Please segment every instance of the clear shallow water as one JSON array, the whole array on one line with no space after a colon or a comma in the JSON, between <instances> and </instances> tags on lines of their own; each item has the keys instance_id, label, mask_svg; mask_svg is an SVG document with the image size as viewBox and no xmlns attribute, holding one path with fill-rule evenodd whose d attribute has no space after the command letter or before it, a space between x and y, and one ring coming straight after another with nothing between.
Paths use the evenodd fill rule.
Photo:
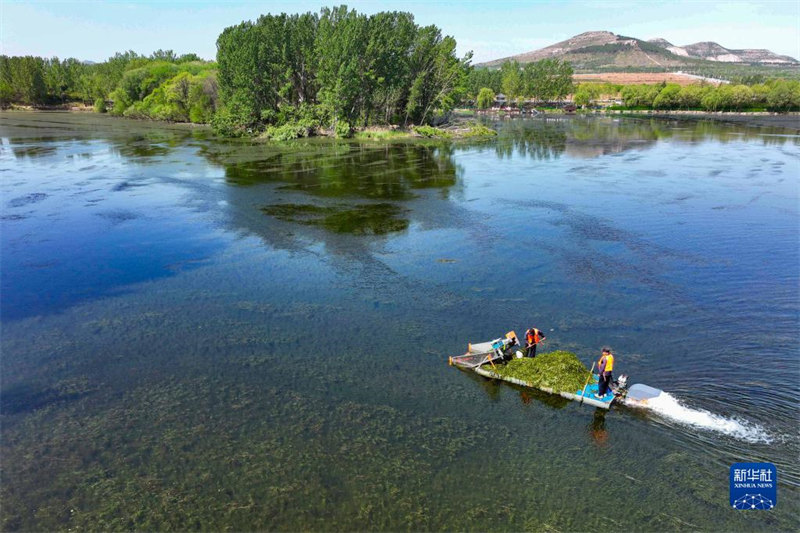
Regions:
<instances>
[{"instance_id":1,"label":"clear shallow water","mask_svg":"<svg viewBox=\"0 0 800 533\"><path fill-rule=\"evenodd\" d=\"M2 493L4 529L442 529L585 530L613 526L625 529L792 530L798 525L798 323L800 138L790 132L703 123L579 118L504 122L497 140L471 144L307 142L277 147L216 140L205 131L84 115L5 113L0 116L2 384ZM446 366L446 357L486 338L531 325L548 331L548 347L575 350L588 364L604 343L615 347L618 370L669 393L666 403L648 411L621 405L605 414L549 396L485 381ZM735 461L776 462L780 479L778 508L762 514L728 510L728 467Z\"/></svg>"}]
</instances>

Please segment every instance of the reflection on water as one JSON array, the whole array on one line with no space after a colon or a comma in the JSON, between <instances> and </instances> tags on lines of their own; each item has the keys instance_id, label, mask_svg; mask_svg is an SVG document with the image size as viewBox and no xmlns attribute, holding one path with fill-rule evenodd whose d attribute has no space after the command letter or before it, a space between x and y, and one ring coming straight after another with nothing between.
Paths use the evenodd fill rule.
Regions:
<instances>
[{"instance_id":1,"label":"reflection on water","mask_svg":"<svg viewBox=\"0 0 800 533\"><path fill-rule=\"evenodd\" d=\"M608 432L606 429L606 423L605 419L606 415L606 411L600 408L596 408L591 422L588 426L589 432L594 443L598 446L606 446L608 439Z\"/></svg>"},{"instance_id":2,"label":"reflection on water","mask_svg":"<svg viewBox=\"0 0 800 533\"><path fill-rule=\"evenodd\" d=\"M794 132L779 128L743 128L734 130L728 125L712 121L687 121L641 118L630 118L562 117L541 119L537 127L531 128L531 121L513 120L493 124L501 131L493 148L499 158L508 157L514 154L524 155L539 160L555 158L563 154L578 158L592 158L652 147L658 141L671 140L690 143L705 141L715 141L725 143L746 140L754 140L767 145L800 144Z\"/></svg>"},{"instance_id":3,"label":"reflection on water","mask_svg":"<svg viewBox=\"0 0 800 533\"><path fill-rule=\"evenodd\" d=\"M708 123L586 117L500 121L498 138L492 141L367 143L318 139L280 145L215 139L209 130L62 113L0 113L2 356L0 360L3 530L123 529L350 530L589 530L615 523L624 529L789 530L798 513L795 377L800 370L796 343L798 262L798 137L764 129ZM766 428L772 444L680 424L625 407L596 412L559 397L498 383L447 367L445 356L462 351L469 340L491 338L525 323L543 324L554 349L570 349L588 362L605 343L614 346L620 367L636 381L663 388L693 410ZM774 461L781 472L781 504L767 515L732 514L727 508L727 470L732 461ZM614 504L598 513L598 493Z\"/></svg>"},{"instance_id":4,"label":"reflection on water","mask_svg":"<svg viewBox=\"0 0 800 533\"><path fill-rule=\"evenodd\" d=\"M445 188L455 185L459 172L453 158L454 148L448 145L432 146L412 143L377 147L368 145L331 143L321 144L303 146L274 154L262 159L242 160L243 154L237 153L232 157L210 152L204 154L212 161L224 166L226 179L232 184L246 186L275 182L284 184L281 190L295 190L322 197L342 197L390 200L403 200L414 198L414 189ZM308 151L309 146L317 149Z\"/></svg>"},{"instance_id":5,"label":"reflection on water","mask_svg":"<svg viewBox=\"0 0 800 533\"><path fill-rule=\"evenodd\" d=\"M283 221L311 225L320 226L337 233L345 233L357 235L382 235L393 232L405 230L408 226L408 221L399 217L403 212L398 206L385 203L360 205L350 208L346 206L333 206L323 207L307 204L302 205L292 204L276 204L264 207L262 211Z\"/></svg>"}]
</instances>

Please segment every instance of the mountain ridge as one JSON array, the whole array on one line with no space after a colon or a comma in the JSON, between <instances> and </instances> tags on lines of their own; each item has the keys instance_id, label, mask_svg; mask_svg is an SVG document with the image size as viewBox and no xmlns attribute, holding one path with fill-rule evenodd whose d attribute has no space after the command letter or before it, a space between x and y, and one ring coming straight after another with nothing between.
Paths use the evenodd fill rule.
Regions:
<instances>
[{"instance_id":1,"label":"mountain ridge","mask_svg":"<svg viewBox=\"0 0 800 533\"><path fill-rule=\"evenodd\" d=\"M730 49L711 41L704 41L682 46L677 46L662 38L655 38L646 40L618 35L608 31L588 31L543 48L485 62L475 65L481 67L496 67L509 60L516 60L522 64L543 59L554 58L570 61L579 69L619 67L681 67L695 65L699 62L730 63L755 65L792 66L800 65L800 61L789 56L780 55L765 49Z\"/></svg>"}]
</instances>

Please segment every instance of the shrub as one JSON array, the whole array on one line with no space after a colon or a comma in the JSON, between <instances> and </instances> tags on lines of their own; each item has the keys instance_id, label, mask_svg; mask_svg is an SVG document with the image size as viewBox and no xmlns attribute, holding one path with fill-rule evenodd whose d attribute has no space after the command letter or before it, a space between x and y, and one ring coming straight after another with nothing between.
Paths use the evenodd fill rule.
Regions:
<instances>
[{"instance_id":1,"label":"shrub","mask_svg":"<svg viewBox=\"0 0 800 533\"><path fill-rule=\"evenodd\" d=\"M223 107L215 113L211 120L211 124L214 131L228 137L239 137L244 135L247 133L247 129L242 125L228 107Z\"/></svg>"},{"instance_id":2,"label":"shrub","mask_svg":"<svg viewBox=\"0 0 800 533\"><path fill-rule=\"evenodd\" d=\"M377 130L367 130L361 131L355 134L356 139L383 140L405 138L409 137L411 135L406 131L397 129L393 130L389 129L381 129Z\"/></svg>"},{"instance_id":3,"label":"shrub","mask_svg":"<svg viewBox=\"0 0 800 533\"><path fill-rule=\"evenodd\" d=\"M95 112L100 113L105 113L107 110L106 102L104 98L98 98L96 99L95 99L93 107Z\"/></svg>"},{"instance_id":4,"label":"shrub","mask_svg":"<svg viewBox=\"0 0 800 533\"><path fill-rule=\"evenodd\" d=\"M353 132L351 125L347 122L343 120L338 120L334 129L335 137L340 138L349 138L352 136Z\"/></svg>"},{"instance_id":5,"label":"shrub","mask_svg":"<svg viewBox=\"0 0 800 533\"><path fill-rule=\"evenodd\" d=\"M496 131L483 125L479 123L472 123L469 128L463 135L464 138L493 136L498 135Z\"/></svg>"},{"instance_id":6,"label":"shrub","mask_svg":"<svg viewBox=\"0 0 800 533\"><path fill-rule=\"evenodd\" d=\"M281 126L272 126L268 127L265 133L265 136L274 141L283 141L307 137L313 134L314 130L313 126L307 123L303 124L299 122L292 123L288 123Z\"/></svg>"},{"instance_id":7,"label":"shrub","mask_svg":"<svg viewBox=\"0 0 800 533\"><path fill-rule=\"evenodd\" d=\"M412 128L416 133L424 137L429 138L443 138L448 139L452 137L450 133L446 131L432 126L423 125L421 126L416 126Z\"/></svg>"}]
</instances>

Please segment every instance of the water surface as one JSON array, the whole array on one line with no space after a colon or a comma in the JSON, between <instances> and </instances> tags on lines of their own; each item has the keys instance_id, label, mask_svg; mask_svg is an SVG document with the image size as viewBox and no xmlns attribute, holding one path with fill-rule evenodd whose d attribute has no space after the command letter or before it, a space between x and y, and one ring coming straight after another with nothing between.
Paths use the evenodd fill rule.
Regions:
<instances>
[{"instance_id":1,"label":"water surface","mask_svg":"<svg viewBox=\"0 0 800 533\"><path fill-rule=\"evenodd\" d=\"M205 130L73 113L1 113L0 118L2 386L2 517L4 530L124 529L343 530L592 530L602 527L643 530L794 530L798 524L800 482L797 403L800 236L798 210L800 139L794 132L709 123L582 117L498 122L499 138L471 143L367 143L321 140L275 145L219 140ZM618 370L670 394L650 411L620 405L605 413L550 396L495 383L447 367L446 356L463 352L468 341L481 341L534 325L548 333L547 349L569 349L589 364L604 344L616 349ZM779 466L779 505L770 512L733 512L728 505L728 469L733 462L770 461Z\"/></svg>"}]
</instances>

